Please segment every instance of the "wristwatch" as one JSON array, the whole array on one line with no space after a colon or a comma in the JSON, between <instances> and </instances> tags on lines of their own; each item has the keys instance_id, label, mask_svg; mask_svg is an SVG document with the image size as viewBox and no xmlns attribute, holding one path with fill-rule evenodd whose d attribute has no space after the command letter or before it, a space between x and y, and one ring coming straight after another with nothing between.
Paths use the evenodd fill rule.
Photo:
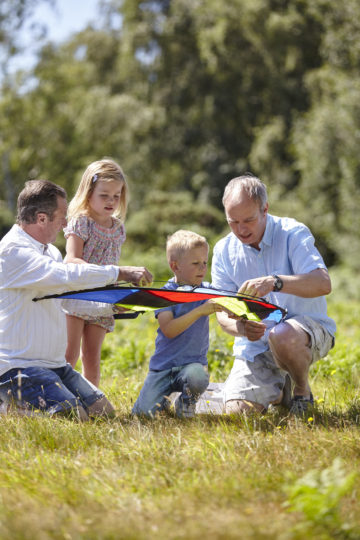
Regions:
<instances>
[{"instance_id":1,"label":"wristwatch","mask_svg":"<svg viewBox=\"0 0 360 540\"><path fill-rule=\"evenodd\" d=\"M274 274L273 275L274 279L273 288L273 292L279 292L283 287L283 282L281 278L278 275Z\"/></svg>"}]
</instances>

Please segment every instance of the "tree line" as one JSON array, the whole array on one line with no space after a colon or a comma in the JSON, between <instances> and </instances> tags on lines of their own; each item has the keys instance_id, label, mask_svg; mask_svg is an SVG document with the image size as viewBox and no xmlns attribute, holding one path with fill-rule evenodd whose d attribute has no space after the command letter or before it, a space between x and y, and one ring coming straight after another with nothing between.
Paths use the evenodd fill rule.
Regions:
<instances>
[{"instance_id":1,"label":"tree line","mask_svg":"<svg viewBox=\"0 0 360 540\"><path fill-rule=\"evenodd\" d=\"M71 198L87 163L109 155L121 164L129 180L132 196L127 224L129 257L134 253L148 257L155 264L168 234L180 227L191 228L205 235L213 242L227 230L220 201L224 187L231 178L249 171L260 177L268 186L271 213L296 217L310 226L328 265L359 266L360 104L360 5L357 0L226 0L102 0L96 27L90 25L60 45L44 41L34 68L2 77L0 96L0 148L1 162L0 197L8 210L7 221L17 195L26 179L38 177L51 179L65 187ZM11 11L16 5L31 8L37 1L4 0L0 14L0 44L7 44L7 60L11 57L16 28L9 29ZM18 10L19 27L29 14Z\"/></svg>"}]
</instances>

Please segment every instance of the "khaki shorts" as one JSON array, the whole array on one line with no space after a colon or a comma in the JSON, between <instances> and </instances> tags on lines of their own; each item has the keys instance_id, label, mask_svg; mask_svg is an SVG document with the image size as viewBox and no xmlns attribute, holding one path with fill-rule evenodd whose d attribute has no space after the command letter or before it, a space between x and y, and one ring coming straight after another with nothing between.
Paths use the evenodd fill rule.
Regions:
<instances>
[{"instance_id":1,"label":"khaki shorts","mask_svg":"<svg viewBox=\"0 0 360 540\"><path fill-rule=\"evenodd\" d=\"M272 354L269 350L255 356L253 361L246 360L242 358L235 358L233 367L225 384L224 395L225 402L232 400L246 400L261 404L266 408L280 397L280 393L284 385L286 372L277 367L273 358ZM287 322L294 327L299 327L309 334L310 340L309 346L312 352L312 362L316 361L320 358L324 357L334 345L334 337L321 325L307 316L300 316L289 319Z\"/></svg>"}]
</instances>

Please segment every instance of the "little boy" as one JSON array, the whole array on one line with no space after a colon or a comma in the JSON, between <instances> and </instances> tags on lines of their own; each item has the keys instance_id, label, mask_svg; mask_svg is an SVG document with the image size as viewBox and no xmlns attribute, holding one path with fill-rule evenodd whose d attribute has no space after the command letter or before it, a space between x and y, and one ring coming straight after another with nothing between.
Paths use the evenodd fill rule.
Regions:
<instances>
[{"instance_id":1,"label":"little boy","mask_svg":"<svg viewBox=\"0 0 360 540\"><path fill-rule=\"evenodd\" d=\"M175 402L175 413L181 417L194 417L196 402L208 386L209 378L207 367L207 353L209 345L209 322L207 316L223 309L212 300L207 300L181 304L155 311L159 326L155 346L155 352L150 361L149 371L143 386L133 408L133 414L152 416L157 412L169 408L169 395L173 392L182 392ZM167 239L166 252L169 265L174 275L163 288L174 290L183 286L199 286L208 287L209 283L203 282L207 269L209 246L205 238L191 231L179 230Z\"/></svg>"}]
</instances>

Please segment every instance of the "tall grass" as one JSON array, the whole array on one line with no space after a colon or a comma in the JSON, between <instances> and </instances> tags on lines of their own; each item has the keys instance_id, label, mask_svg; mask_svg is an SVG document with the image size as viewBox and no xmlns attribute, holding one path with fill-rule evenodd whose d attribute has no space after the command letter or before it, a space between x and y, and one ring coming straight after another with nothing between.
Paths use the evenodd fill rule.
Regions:
<instances>
[{"instance_id":1,"label":"tall grass","mask_svg":"<svg viewBox=\"0 0 360 540\"><path fill-rule=\"evenodd\" d=\"M134 418L129 413L146 374L148 360L153 350L156 326L151 315L142 316L136 321L118 322L116 332L108 336L103 351L103 388L117 408L116 419L82 424L68 419L0 417L0 540L35 539L182 539L249 539L360 538L360 497L357 485L360 462L359 333L360 303L330 305L330 310L339 326L336 348L312 370L312 387L317 401L314 414L304 420L289 418L284 411L275 409L265 416L227 417L204 415L186 421L163 415L153 421ZM213 380L223 380L231 366L231 338L221 332L212 321L210 362Z\"/></svg>"}]
</instances>

